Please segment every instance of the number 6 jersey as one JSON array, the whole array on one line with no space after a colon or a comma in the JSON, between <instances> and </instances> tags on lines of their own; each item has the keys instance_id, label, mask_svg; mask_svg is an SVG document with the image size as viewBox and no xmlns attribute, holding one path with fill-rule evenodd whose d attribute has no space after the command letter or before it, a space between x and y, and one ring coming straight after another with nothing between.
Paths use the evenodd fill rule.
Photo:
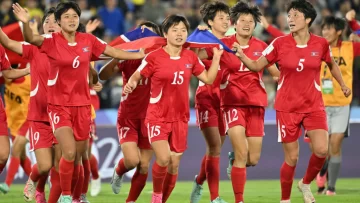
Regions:
<instances>
[{"instance_id":1,"label":"number 6 jersey","mask_svg":"<svg viewBox=\"0 0 360 203\"><path fill-rule=\"evenodd\" d=\"M280 71L280 76L278 84L278 89L275 101L275 109L278 111L297 113L306 113L324 110L324 106L320 84L320 72L322 61L329 63L331 62L331 54L329 44L324 38L311 34L307 45L297 45L291 34L285 36L276 38L263 52L263 56L265 56L269 63L276 63L277 61Z\"/></svg>"},{"instance_id":2,"label":"number 6 jersey","mask_svg":"<svg viewBox=\"0 0 360 203\"><path fill-rule=\"evenodd\" d=\"M54 33L46 35L40 50L48 55L50 64L49 77L47 82L48 88L48 103L55 105L68 106L78 106L91 105L91 101L89 85L89 66L92 56L97 57L105 51L106 44L101 43L96 37L90 34L76 32L75 43L69 43L61 33Z\"/></svg>"},{"instance_id":3,"label":"number 6 jersey","mask_svg":"<svg viewBox=\"0 0 360 203\"><path fill-rule=\"evenodd\" d=\"M143 60L138 70L143 77L151 79L151 95L148 108L147 110L146 119L151 120L166 122L185 121L189 121L189 87L191 75L199 76L205 69L204 66L195 53L186 49L182 49L179 57L171 57L162 47L148 54Z\"/></svg>"}]
</instances>

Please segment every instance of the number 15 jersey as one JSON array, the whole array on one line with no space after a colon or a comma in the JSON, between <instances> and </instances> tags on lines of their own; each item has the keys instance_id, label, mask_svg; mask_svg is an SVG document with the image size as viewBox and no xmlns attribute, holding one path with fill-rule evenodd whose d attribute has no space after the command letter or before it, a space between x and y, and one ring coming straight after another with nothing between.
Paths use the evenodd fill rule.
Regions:
<instances>
[{"instance_id":1,"label":"number 15 jersey","mask_svg":"<svg viewBox=\"0 0 360 203\"><path fill-rule=\"evenodd\" d=\"M91 101L89 85L89 66L92 56L98 57L105 49L106 45L102 43L94 36L90 34L77 32L75 38L76 43L70 44L61 33L53 33L45 36L44 42L41 46L40 50L48 55L50 65L49 78L47 83L48 87L48 103L55 105L68 106L80 106L91 105Z\"/></svg>"},{"instance_id":2,"label":"number 15 jersey","mask_svg":"<svg viewBox=\"0 0 360 203\"><path fill-rule=\"evenodd\" d=\"M322 61L329 63L331 62L331 51L328 43L324 38L311 34L307 45L300 46L296 44L296 42L291 34L277 38L262 52L270 64L277 62L280 70L280 76L278 84L278 89L275 101L275 109L279 111L295 113L307 113L324 110L324 106L320 84L320 73Z\"/></svg>"}]
</instances>

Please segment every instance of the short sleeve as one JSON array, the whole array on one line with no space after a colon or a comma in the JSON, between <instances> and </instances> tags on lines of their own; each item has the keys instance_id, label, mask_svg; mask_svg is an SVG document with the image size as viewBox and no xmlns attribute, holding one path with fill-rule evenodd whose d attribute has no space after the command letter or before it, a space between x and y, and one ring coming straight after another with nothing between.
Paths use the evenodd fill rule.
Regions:
<instances>
[{"instance_id":1,"label":"short sleeve","mask_svg":"<svg viewBox=\"0 0 360 203\"><path fill-rule=\"evenodd\" d=\"M194 57L194 65L192 69L192 74L195 76L197 76L201 74L205 70L205 66L199 58L194 54L193 59Z\"/></svg>"},{"instance_id":2,"label":"short sleeve","mask_svg":"<svg viewBox=\"0 0 360 203\"><path fill-rule=\"evenodd\" d=\"M38 48L33 45L30 44L26 42L22 42L22 44L23 52L22 57L27 60L32 60L39 52Z\"/></svg>"},{"instance_id":3,"label":"short sleeve","mask_svg":"<svg viewBox=\"0 0 360 203\"><path fill-rule=\"evenodd\" d=\"M0 71L11 69L11 65L6 54L5 50L1 45L0 48Z\"/></svg>"},{"instance_id":4,"label":"short sleeve","mask_svg":"<svg viewBox=\"0 0 360 203\"><path fill-rule=\"evenodd\" d=\"M323 46L322 61L326 62L327 63L331 63L332 59L332 56L331 49L327 41L324 39L322 42Z\"/></svg>"},{"instance_id":5,"label":"short sleeve","mask_svg":"<svg viewBox=\"0 0 360 203\"><path fill-rule=\"evenodd\" d=\"M92 55L96 57L99 57L104 51L107 45L102 41L91 34L87 34L90 39L90 40L92 44Z\"/></svg>"},{"instance_id":6,"label":"short sleeve","mask_svg":"<svg viewBox=\"0 0 360 203\"><path fill-rule=\"evenodd\" d=\"M42 52L48 54L49 54L52 49L53 51L55 46L54 35L56 33L51 33L53 34L47 34L43 35L44 39L43 43L42 44L39 48L40 52Z\"/></svg>"},{"instance_id":7,"label":"short sleeve","mask_svg":"<svg viewBox=\"0 0 360 203\"><path fill-rule=\"evenodd\" d=\"M360 42L353 42L353 47L354 57L360 56Z\"/></svg>"},{"instance_id":8,"label":"short sleeve","mask_svg":"<svg viewBox=\"0 0 360 203\"><path fill-rule=\"evenodd\" d=\"M278 55L278 47L279 41L277 37L262 53L263 56L268 60L269 64L272 64L278 61L279 56Z\"/></svg>"},{"instance_id":9,"label":"short sleeve","mask_svg":"<svg viewBox=\"0 0 360 203\"><path fill-rule=\"evenodd\" d=\"M148 54L142 61L142 62L138 68L137 71L139 71L142 76L146 78L149 78L154 74L155 70L155 69L153 65L153 59L152 55Z\"/></svg>"}]
</instances>

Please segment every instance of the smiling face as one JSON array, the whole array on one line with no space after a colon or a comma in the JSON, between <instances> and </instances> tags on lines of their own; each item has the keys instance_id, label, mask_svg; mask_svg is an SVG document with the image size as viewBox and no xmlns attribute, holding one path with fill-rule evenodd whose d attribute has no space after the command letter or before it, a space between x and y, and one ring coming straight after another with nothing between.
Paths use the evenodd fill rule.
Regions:
<instances>
[{"instance_id":1,"label":"smiling face","mask_svg":"<svg viewBox=\"0 0 360 203\"><path fill-rule=\"evenodd\" d=\"M241 14L235 24L236 32L239 36L246 37L248 37L252 35L255 28L255 20L252 14Z\"/></svg>"},{"instance_id":2,"label":"smiling face","mask_svg":"<svg viewBox=\"0 0 360 203\"><path fill-rule=\"evenodd\" d=\"M183 22L182 21L177 24L173 24L168 30L167 33L164 34L165 38L167 38L167 43L174 46L182 46L186 41L188 35L187 28Z\"/></svg>"},{"instance_id":3,"label":"smiling face","mask_svg":"<svg viewBox=\"0 0 360 203\"><path fill-rule=\"evenodd\" d=\"M289 28L292 33L298 32L298 31L308 27L311 20L310 18L305 19L305 14L297 10L293 9L291 9L288 13L287 20Z\"/></svg>"},{"instance_id":4,"label":"smiling face","mask_svg":"<svg viewBox=\"0 0 360 203\"><path fill-rule=\"evenodd\" d=\"M331 44L336 41L338 40L342 33L342 31L341 30L337 31L336 30L334 25L325 25L324 27L323 25L322 32L322 36L326 39L329 44Z\"/></svg>"},{"instance_id":5,"label":"smiling face","mask_svg":"<svg viewBox=\"0 0 360 203\"><path fill-rule=\"evenodd\" d=\"M43 25L43 29L45 34L50 34L54 32L59 32L61 29L57 23L55 19L55 18L54 14L51 14L45 18Z\"/></svg>"},{"instance_id":6,"label":"smiling face","mask_svg":"<svg viewBox=\"0 0 360 203\"><path fill-rule=\"evenodd\" d=\"M59 23L62 30L68 33L71 33L76 31L79 25L79 16L71 7L70 9L63 13L60 18L60 22Z\"/></svg>"},{"instance_id":7,"label":"smiling face","mask_svg":"<svg viewBox=\"0 0 360 203\"><path fill-rule=\"evenodd\" d=\"M222 11L218 11L220 12L217 12L213 20L209 20L208 22L211 27L212 30L216 32L222 33L226 33L229 28L230 24L230 18L229 14Z\"/></svg>"}]
</instances>

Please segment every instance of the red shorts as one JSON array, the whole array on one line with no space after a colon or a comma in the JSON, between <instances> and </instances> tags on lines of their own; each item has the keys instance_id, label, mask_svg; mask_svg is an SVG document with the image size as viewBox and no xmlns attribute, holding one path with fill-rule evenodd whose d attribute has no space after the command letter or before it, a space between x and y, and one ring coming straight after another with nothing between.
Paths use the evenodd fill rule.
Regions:
<instances>
[{"instance_id":1,"label":"red shorts","mask_svg":"<svg viewBox=\"0 0 360 203\"><path fill-rule=\"evenodd\" d=\"M6 113L4 107L2 100L0 98L0 136L8 136L8 129Z\"/></svg>"},{"instance_id":2,"label":"red shorts","mask_svg":"<svg viewBox=\"0 0 360 203\"><path fill-rule=\"evenodd\" d=\"M276 111L276 115L278 130L278 142L290 143L296 141L300 137L302 132L301 127L302 126L308 131L312 130L321 129L328 131L326 111L320 111L308 113L293 113Z\"/></svg>"},{"instance_id":3,"label":"red shorts","mask_svg":"<svg viewBox=\"0 0 360 203\"><path fill-rule=\"evenodd\" d=\"M15 136L27 136L28 134L29 129L30 125L30 121L26 120L22 125L18 131L18 134Z\"/></svg>"},{"instance_id":4,"label":"red shorts","mask_svg":"<svg viewBox=\"0 0 360 203\"><path fill-rule=\"evenodd\" d=\"M53 131L59 128L64 126L69 127L73 129L74 136L76 141L82 141L86 140L90 138L91 111L91 105L85 106L64 106L48 104L48 108L49 120L51 124Z\"/></svg>"},{"instance_id":5,"label":"red shorts","mask_svg":"<svg viewBox=\"0 0 360 203\"><path fill-rule=\"evenodd\" d=\"M56 139L53 133L51 126L49 122L33 121L29 121L30 139L30 151L33 151L42 148L50 148L55 144L57 143Z\"/></svg>"},{"instance_id":6,"label":"red shorts","mask_svg":"<svg viewBox=\"0 0 360 203\"><path fill-rule=\"evenodd\" d=\"M239 125L243 126L246 130L246 136L249 137L260 137L264 136L264 122L265 108L260 106L246 106L242 107L224 107L223 110L224 117L226 125L226 131L231 128L235 126Z\"/></svg>"},{"instance_id":7,"label":"red shorts","mask_svg":"<svg viewBox=\"0 0 360 203\"><path fill-rule=\"evenodd\" d=\"M188 123L184 121L168 122L155 121L151 121L145 120L145 124L147 127L149 138L150 143L157 141L164 140L165 140L169 142L170 149L172 152L181 153L185 152L187 148L188 125Z\"/></svg>"},{"instance_id":8,"label":"red shorts","mask_svg":"<svg viewBox=\"0 0 360 203\"><path fill-rule=\"evenodd\" d=\"M198 125L201 130L205 128L212 127L218 127L219 129L220 136L225 136L225 126L222 114L220 108L216 108L211 104L197 104L196 112L197 122Z\"/></svg>"},{"instance_id":9,"label":"red shorts","mask_svg":"<svg viewBox=\"0 0 360 203\"><path fill-rule=\"evenodd\" d=\"M151 146L149 142L147 131L147 129L144 123L144 119L132 119L118 118L117 123L117 128L119 141L120 145L127 142L136 142L137 144L140 149L151 149Z\"/></svg>"}]
</instances>

